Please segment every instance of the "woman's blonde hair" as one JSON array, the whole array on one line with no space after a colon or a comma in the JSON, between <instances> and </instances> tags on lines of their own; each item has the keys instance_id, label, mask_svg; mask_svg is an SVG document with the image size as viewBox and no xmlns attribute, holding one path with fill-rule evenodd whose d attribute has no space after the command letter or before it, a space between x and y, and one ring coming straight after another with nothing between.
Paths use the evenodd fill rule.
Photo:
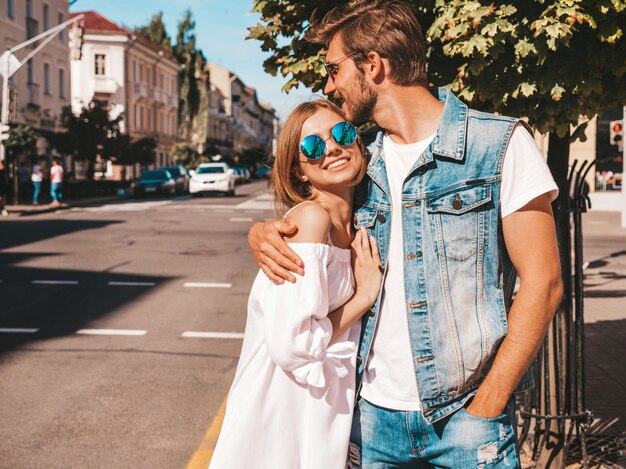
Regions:
<instances>
[{"instance_id":1,"label":"woman's blonde hair","mask_svg":"<svg viewBox=\"0 0 626 469\"><path fill-rule=\"evenodd\" d=\"M301 172L299 167L300 143L300 135L304 122L320 110L325 109L339 115L342 119L347 120L345 115L341 108L326 99L318 99L313 101L301 103L294 109L285 122L278 136L276 154L270 180L270 187L278 214L304 201L314 199L310 182L300 180ZM349 184L350 187L357 185L366 173L367 167L367 161L365 155L365 150L360 137L356 137L362 156L362 165L359 172Z\"/></svg>"}]
</instances>

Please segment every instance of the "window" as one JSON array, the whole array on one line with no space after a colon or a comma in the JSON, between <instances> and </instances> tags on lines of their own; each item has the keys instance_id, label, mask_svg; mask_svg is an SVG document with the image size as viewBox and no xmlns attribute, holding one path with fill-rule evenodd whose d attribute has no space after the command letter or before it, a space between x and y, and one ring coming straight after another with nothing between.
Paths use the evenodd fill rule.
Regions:
<instances>
[{"instance_id":1,"label":"window","mask_svg":"<svg viewBox=\"0 0 626 469\"><path fill-rule=\"evenodd\" d=\"M43 6L43 30L46 31L50 28L49 13L49 6L45 3Z\"/></svg>"},{"instance_id":2,"label":"window","mask_svg":"<svg viewBox=\"0 0 626 469\"><path fill-rule=\"evenodd\" d=\"M28 84L33 84L35 83L34 78L34 59L32 59L27 62L27 70Z\"/></svg>"},{"instance_id":3,"label":"window","mask_svg":"<svg viewBox=\"0 0 626 469\"><path fill-rule=\"evenodd\" d=\"M66 97L65 92L65 72L63 69L59 69L59 97L63 99Z\"/></svg>"},{"instance_id":4,"label":"window","mask_svg":"<svg viewBox=\"0 0 626 469\"><path fill-rule=\"evenodd\" d=\"M7 7L7 14L9 18L15 19L15 0L8 0Z\"/></svg>"},{"instance_id":5,"label":"window","mask_svg":"<svg viewBox=\"0 0 626 469\"><path fill-rule=\"evenodd\" d=\"M150 77L151 73L150 70L150 66L147 66L146 69L146 80L149 87L150 85Z\"/></svg>"},{"instance_id":6,"label":"window","mask_svg":"<svg viewBox=\"0 0 626 469\"><path fill-rule=\"evenodd\" d=\"M133 106L133 126L136 130L137 126L137 106L135 103Z\"/></svg>"},{"instance_id":7,"label":"window","mask_svg":"<svg viewBox=\"0 0 626 469\"><path fill-rule=\"evenodd\" d=\"M47 95L51 95L51 87L50 66L48 63L44 63L44 93Z\"/></svg>"},{"instance_id":8,"label":"window","mask_svg":"<svg viewBox=\"0 0 626 469\"><path fill-rule=\"evenodd\" d=\"M133 82L136 82L136 62L137 61L133 60L132 75L133 73Z\"/></svg>"},{"instance_id":9,"label":"window","mask_svg":"<svg viewBox=\"0 0 626 469\"><path fill-rule=\"evenodd\" d=\"M143 131L144 125L144 111L143 107L140 107L140 129L142 129Z\"/></svg>"},{"instance_id":10,"label":"window","mask_svg":"<svg viewBox=\"0 0 626 469\"><path fill-rule=\"evenodd\" d=\"M94 58L95 68L95 75L104 76L105 74L105 54L95 54L95 60Z\"/></svg>"},{"instance_id":11,"label":"window","mask_svg":"<svg viewBox=\"0 0 626 469\"><path fill-rule=\"evenodd\" d=\"M152 113L150 109L148 109L147 114L147 130L151 130L152 118Z\"/></svg>"},{"instance_id":12,"label":"window","mask_svg":"<svg viewBox=\"0 0 626 469\"><path fill-rule=\"evenodd\" d=\"M60 42L65 42L65 31L66 30L62 29L59 34L58 37ZM59 25L63 23L65 21L63 13L59 13L58 16L58 23Z\"/></svg>"},{"instance_id":13,"label":"window","mask_svg":"<svg viewBox=\"0 0 626 469\"><path fill-rule=\"evenodd\" d=\"M142 82L143 82L143 65L144 64L140 63L139 68L139 81Z\"/></svg>"},{"instance_id":14,"label":"window","mask_svg":"<svg viewBox=\"0 0 626 469\"><path fill-rule=\"evenodd\" d=\"M27 18L31 18L33 17L32 0L26 0L26 6Z\"/></svg>"}]
</instances>

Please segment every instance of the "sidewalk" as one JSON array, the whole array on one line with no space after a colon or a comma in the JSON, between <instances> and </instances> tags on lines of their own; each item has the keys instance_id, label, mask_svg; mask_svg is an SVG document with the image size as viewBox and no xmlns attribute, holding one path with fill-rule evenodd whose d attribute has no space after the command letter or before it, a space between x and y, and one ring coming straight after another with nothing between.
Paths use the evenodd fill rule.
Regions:
<instances>
[{"instance_id":1,"label":"sidewalk","mask_svg":"<svg viewBox=\"0 0 626 469\"><path fill-rule=\"evenodd\" d=\"M64 201L59 207L54 207L47 204L34 205L30 204L8 205L5 207L9 213L9 217L35 215L53 212L70 208L94 205L98 205L115 201L122 200L122 197L115 195L110 195L106 196L102 196L77 199L73 199L67 202Z\"/></svg>"},{"instance_id":2,"label":"sidewalk","mask_svg":"<svg viewBox=\"0 0 626 469\"><path fill-rule=\"evenodd\" d=\"M584 259L590 263L585 272L584 282L586 406L593 414L595 420L591 432L599 436L590 438L590 455L605 456L607 448L600 447L608 441L605 435L615 435L626 434L626 229L620 228L620 213L592 211L583 215ZM623 438L620 442L622 455L609 460L618 467L626 467L626 445Z\"/></svg>"}]
</instances>

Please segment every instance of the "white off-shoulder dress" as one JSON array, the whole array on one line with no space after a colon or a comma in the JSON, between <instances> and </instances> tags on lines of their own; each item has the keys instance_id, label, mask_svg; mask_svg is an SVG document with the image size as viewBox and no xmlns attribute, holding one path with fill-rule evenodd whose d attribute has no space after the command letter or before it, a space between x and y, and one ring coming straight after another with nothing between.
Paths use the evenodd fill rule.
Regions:
<instances>
[{"instance_id":1,"label":"white off-shoulder dress","mask_svg":"<svg viewBox=\"0 0 626 469\"><path fill-rule=\"evenodd\" d=\"M359 321L333 345L328 346L332 332L332 325L327 315L347 301L354 292L350 250L319 243L291 243L291 247L305 263L305 276L296 276L296 283L273 284L260 270L253 285L248 303L248 314L242 350L235 377L228 396L225 417L217 445L209 469L345 469L355 394L355 366L360 327Z\"/></svg>"}]
</instances>

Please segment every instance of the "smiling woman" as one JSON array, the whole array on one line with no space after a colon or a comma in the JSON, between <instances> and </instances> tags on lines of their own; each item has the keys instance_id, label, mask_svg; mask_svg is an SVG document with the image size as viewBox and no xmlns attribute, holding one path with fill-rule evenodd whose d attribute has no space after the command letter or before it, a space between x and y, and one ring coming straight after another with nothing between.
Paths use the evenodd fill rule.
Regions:
<instances>
[{"instance_id":1,"label":"smiling woman","mask_svg":"<svg viewBox=\"0 0 626 469\"><path fill-rule=\"evenodd\" d=\"M361 141L357 136L355 127L346 121L345 115L339 107L326 100L317 100L301 104L296 108L284 125L278 144L277 153L285 157L276 159L270 182L278 212L283 212L307 200L314 200L312 185L316 182L324 183L319 176L345 163L358 166L358 172L343 182L340 175L329 181L334 184L341 183L348 187L353 187L362 179L366 171L367 163L366 158L352 158L355 150L364 156L365 150Z\"/></svg>"},{"instance_id":2,"label":"smiling woman","mask_svg":"<svg viewBox=\"0 0 626 469\"><path fill-rule=\"evenodd\" d=\"M253 468L291 469L344 469L346 464L355 390L356 346L360 332L359 318L376 302L381 283L380 260L375 241L361 231L354 236L351 225L353 188L364 176L366 159L355 128L345 120L342 111L330 102L319 100L299 105L285 123L279 137L272 182L275 200L283 207L290 208L284 216L299 229L288 238L290 246L306 263L306 273L302 271L295 283L274 284L261 270L254 282L248 303L248 316L242 350L234 381L229 394L223 427L211 462L210 469ZM351 265L351 243L355 253L354 272Z\"/></svg>"}]
</instances>

